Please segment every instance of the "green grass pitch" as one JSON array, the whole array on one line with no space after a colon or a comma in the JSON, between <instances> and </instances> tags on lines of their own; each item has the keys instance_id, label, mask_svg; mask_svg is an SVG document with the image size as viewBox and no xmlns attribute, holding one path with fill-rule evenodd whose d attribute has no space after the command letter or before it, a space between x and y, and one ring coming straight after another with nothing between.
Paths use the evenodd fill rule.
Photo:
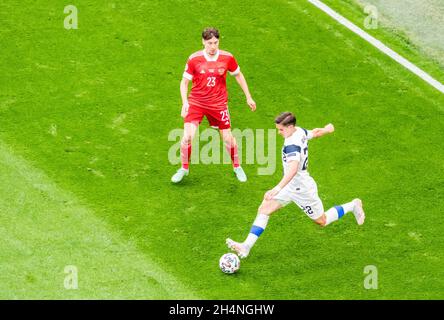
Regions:
<instances>
[{"instance_id":1,"label":"green grass pitch","mask_svg":"<svg viewBox=\"0 0 444 320\"><path fill-rule=\"evenodd\" d=\"M0 7L0 299L42 298L47 299L95 298L152 299L440 299L444 298L443 182L444 132L444 96L306 1L115 1L72 1L79 10L79 29L64 30L64 1L3 1ZM177 168L168 162L168 132L181 126L179 84L187 57L201 48L200 31L207 25L217 26L222 33L221 48L233 53L241 66L259 110L251 114L234 79L228 79L233 128L272 129L274 116L283 110L295 111L302 126L309 128L334 122L337 132L310 144L310 170L326 209L358 196L364 200L367 218L363 227L357 227L352 214L323 230L316 226L293 204L273 216L265 232L237 275L227 276L218 271L218 258L227 251L224 238L244 239L265 191L279 180L281 173L280 161L273 176L258 176L256 164L243 166L250 180L242 185L235 180L230 165L192 165L190 177L180 185L171 185L170 178ZM382 28L371 33L442 81L442 67L421 54L406 38ZM325 1L353 21L362 24L364 13L350 1ZM364 289L364 269L368 264L378 267L378 290ZM72 265L78 268L78 290L64 289L65 267Z\"/></svg>"}]
</instances>

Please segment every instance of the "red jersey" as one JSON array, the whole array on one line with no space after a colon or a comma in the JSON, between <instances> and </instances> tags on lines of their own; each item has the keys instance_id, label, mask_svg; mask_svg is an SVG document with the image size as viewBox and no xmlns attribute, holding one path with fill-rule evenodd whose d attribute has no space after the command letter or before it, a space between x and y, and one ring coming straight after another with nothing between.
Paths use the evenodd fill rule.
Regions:
<instances>
[{"instance_id":1,"label":"red jersey","mask_svg":"<svg viewBox=\"0 0 444 320\"><path fill-rule=\"evenodd\" d=\"M232 75L236 75L240 72L240 68L232 54L225 51L219 50L214 57L208 56L204 50L195 53L190 56L187 62L183 76L189 80L192 80L192 88L188 98L189 104L204 108L218 110L227 109L227 104L228 96L226 86L226 78L227 70Z\"/></svg>"}]
</instances>

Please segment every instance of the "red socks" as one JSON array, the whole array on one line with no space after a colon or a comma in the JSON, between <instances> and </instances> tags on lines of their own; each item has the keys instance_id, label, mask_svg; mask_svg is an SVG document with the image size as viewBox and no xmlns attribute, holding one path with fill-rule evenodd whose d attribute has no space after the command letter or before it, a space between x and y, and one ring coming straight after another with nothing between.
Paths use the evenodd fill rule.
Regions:
<instances>
[{"instance_id":1,"label":"red socks","mask_svg":"<svg viewBox=\"0 0 444 320\"><path fill-rule=\"evenodd\" d=\"M182 168L188 170L189 168L189 163L191 155L191 144L185 145L181 144L180 153L181 154ZM226 146L227 150L230 155L234 169L240 166L239 162L237 145L233 145L235 146Z\"/></svg>"},{"instance_id":2,"label":"red socks","mask_svg":"<svg viewBox=\"0 0 444 320\"><path fill-rule=\"evenodd\" d=\"M182 168L188 170L189 168L189 162L191 155L191 144L185 145L181 144L180 153L181 154Z\"/></svg>"},{"instance_id":3,"label":"red socks","mask_svg":"<svg viewBox=\"0 0 444 320\"><path fill-rule=\"evenodd\" d=\"M238 150L237 145L232 146L228 146L228 144L226 147L228 152L230 155L233 165L234 168L240 167L239 166Z\"/></svg>"}]
</instances>

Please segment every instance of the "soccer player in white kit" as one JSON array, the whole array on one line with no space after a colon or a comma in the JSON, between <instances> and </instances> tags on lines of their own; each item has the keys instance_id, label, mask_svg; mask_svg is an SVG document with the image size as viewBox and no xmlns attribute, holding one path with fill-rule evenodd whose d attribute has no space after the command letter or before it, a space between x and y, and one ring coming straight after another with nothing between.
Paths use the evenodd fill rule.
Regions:
<instances>
[{"instance_id":1,"label":"soccer player in white kit","mask_svg":"<svg viewBox=\"0 0 444 320\"><path fill-rule=\"evenodd\" d=\"M227 246L235 251L241 258L246 258L258 238L264 231L268 222L270 215L282 207L292 202L299 206L305 213L310 218L316 223L323 227L339 219L349 212L353 212L358 225L363 225L365 218L365 214L362 207L362 201L359 199L355 199L347 203L337 206L335 206L324 212L323 203L319 197L316 182L309 174L307 169L308 165L308 141L315 138L334 132L334 127L331 123L322 128L316 128L312 130L307 130L300 127L296 126L296 118L294 114L290 112L284 112L275 119L275 123L279 133L285 138L284 146L282 150L282 159L284 170L284 175L278 185L265 193L263 201L258 210L257 216L245 241L241 243L226 238Z\"/></svg>"}]
</instances>

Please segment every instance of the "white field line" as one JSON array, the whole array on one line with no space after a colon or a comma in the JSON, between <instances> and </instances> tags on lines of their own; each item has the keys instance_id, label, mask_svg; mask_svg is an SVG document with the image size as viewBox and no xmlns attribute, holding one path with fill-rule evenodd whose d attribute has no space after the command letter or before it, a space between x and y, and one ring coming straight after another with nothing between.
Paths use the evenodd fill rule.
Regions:
<instances>
[{"instance_id":1,"label":"white field line","mask_svg":"<svg viewBox=\"0 0 444 320\"><path fill-rule=\"evenodd\" d=\"M328 6L322 2L318 0L308 0L309 2L317 7L326 13L334 19L355 33L381 51L415 74L431 85L442 93L444 93L444 85L424 71L406 59L366 32L335 11Z\"/></svg>"}]
</instances>

